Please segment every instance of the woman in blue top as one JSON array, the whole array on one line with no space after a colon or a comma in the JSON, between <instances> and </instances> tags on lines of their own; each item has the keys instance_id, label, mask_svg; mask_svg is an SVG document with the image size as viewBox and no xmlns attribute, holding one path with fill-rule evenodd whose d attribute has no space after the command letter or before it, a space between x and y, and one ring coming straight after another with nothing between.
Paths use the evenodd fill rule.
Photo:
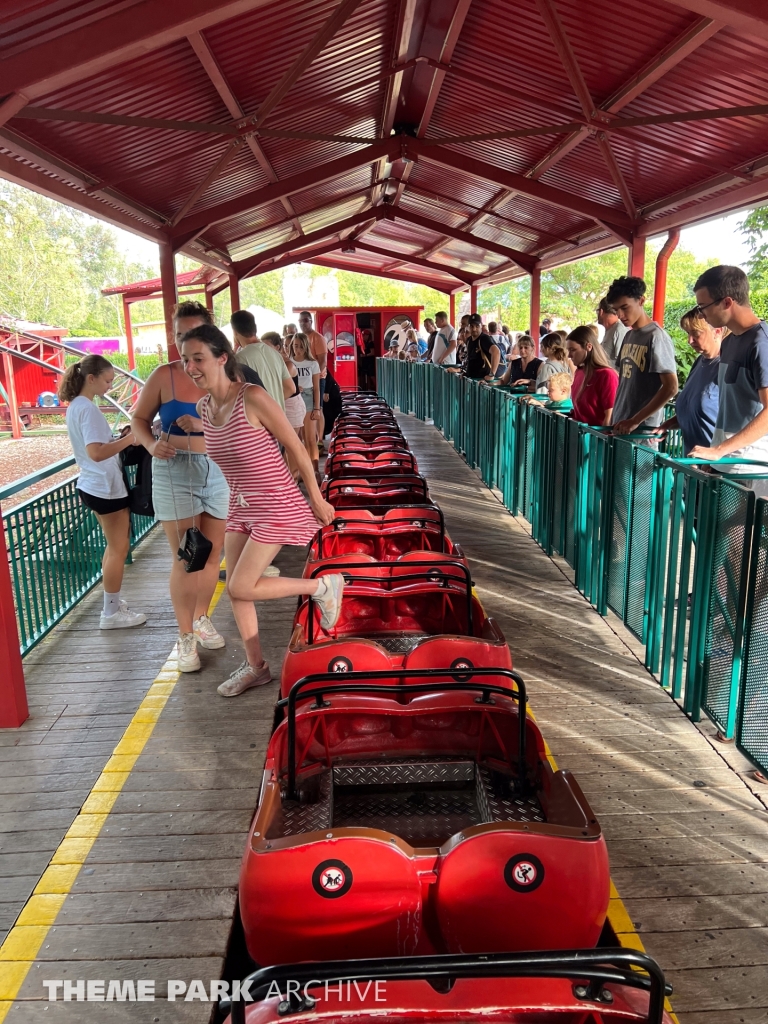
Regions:
<instances>
[{"instance_id":1,"label":"woman in blue top","mask_svg":"<svg viewBox=\"0 0 768 1024\"><path fill-rule=\"evenodd\" d=\"M150 375L133 410L132 429L136 438L152 455L152 493L156 518L161 522L174 556L170 580L170 594L180 633L177 648L178 667L181 672L197 671L202 667L196 645L209 649L223 648L226 642L208 618L209 607L218 580L229 501L229 488L219 467L206 456L202 423L195 408L201 393L177 361L160 366ZM176 557L187 529L195 525L213 545L205 567L200 572L186 573L183 562ZM212 322L211 314L201 303L186 300L178 305L173 316L177 345L188 329ZM152 424L159 412L162 429L159 439L152 434Z\"/></svg>"},{"instance_id":2,"label":"woman in blue top","mask_svg":"<svg viewBox=\"0 0 768 1024\"><path fill-rule=\"evenodd\" d=\"M718 381L721 343L730 332L727 328L713 328L703 319L696 306L681 317L680 325L687 334L690 346L699 354L692 367L684 387L677 396L675 415L664 422L658 429L659 434L678 427L681 431L685 456L696 446L710 447L718 415L719 395Z\"/></svg>"}]
</instances>

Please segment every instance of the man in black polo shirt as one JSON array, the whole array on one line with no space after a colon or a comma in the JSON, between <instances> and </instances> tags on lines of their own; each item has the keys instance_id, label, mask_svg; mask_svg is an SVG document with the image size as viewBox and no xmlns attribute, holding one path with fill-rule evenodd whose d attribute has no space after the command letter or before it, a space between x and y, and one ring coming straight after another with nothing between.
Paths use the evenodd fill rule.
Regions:
<instances>
[{"instance_id":1,"label":"man in black polo shirt","mask_svg":"<svg viewBox=\"0 0 768 1024\"><path fill-rule=\"evenodd\" d=\"M480 379L493 380L500 361L500 351L489 335L483 332L482 321L480 315L476 313L470 315L468 327L469 335L467 343L467 356L465 364L465 376L474 379Z\"/></svg>"}]
</instances>

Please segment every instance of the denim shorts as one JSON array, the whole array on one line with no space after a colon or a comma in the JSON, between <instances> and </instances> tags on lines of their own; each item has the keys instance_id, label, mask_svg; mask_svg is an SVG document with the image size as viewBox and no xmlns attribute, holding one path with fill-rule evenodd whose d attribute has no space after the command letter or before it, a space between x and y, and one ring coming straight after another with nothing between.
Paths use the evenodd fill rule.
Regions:
<instances>
[{"instance_id":1,"label":"denim shorts","mask_svg":"<svg viewBox=\"0 0 768 1024\"><path fill-rule=\"evenodd\" d=\"M152 494L156 520L167 521L191 519L204 512L214 518L226 520L229 506L229 487L219 467L204 454L179 451L172 460L152 458Z\"/></svg>"}]
</instances>

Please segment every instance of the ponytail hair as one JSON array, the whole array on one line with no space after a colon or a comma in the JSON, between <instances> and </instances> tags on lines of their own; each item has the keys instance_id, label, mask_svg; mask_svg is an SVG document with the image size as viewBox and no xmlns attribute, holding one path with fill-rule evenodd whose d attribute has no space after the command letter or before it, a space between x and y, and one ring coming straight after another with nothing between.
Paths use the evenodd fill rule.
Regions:
<instances>
[{"instance_id":1,"label":"ponytail hair","mask_svg":"<svg viewBox=\"0 0 768 1024\"><path fill-rule=\"evenodd\" d=\"M105 358L98 354L90 354L67 368L59 384L58 391L58 396L61 401L70 402L81 394L89 376L99 377L108 370L112 368L112 364Z\"/></svg>"},{"instance_id":2,"label":"ponytail hair","mask_svg":"<svg viewBox=\"0 0 768 1024\"><path fill-rule=\"evenodd\" d=\"M565 363L567 360L567 350L565 346L565 341L560 332L552 332L541 339L540 344L542 348L546 348L552 361L557 361Z\"/></svg>"},{"instance_id":3,"label":"ponytail hair","mask_svg":"<svg viewBox=\"0 0 768 1024\"><path fill-rule=\"evenodd\" d=\"M205 344L216 358L226 354L227 359L223 366L226 376L232 381L242 382L244 378L241 372L231 343L221 330L212 324L203 324L186 331L179 344L180 349L185 341L198 340Z\"/></svg>"}]
</instances>

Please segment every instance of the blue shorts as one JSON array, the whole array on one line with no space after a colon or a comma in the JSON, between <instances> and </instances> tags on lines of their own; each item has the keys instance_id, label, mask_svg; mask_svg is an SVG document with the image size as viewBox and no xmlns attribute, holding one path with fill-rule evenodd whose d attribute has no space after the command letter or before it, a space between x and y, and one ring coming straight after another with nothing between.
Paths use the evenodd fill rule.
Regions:
<instances>
[{"instance_id":1,"label":"blue shorts","mask_svg":"<svg viewBox=\"0 0 768 1024\"><path fill-rule=\"evenodd\" d=\"M321 413L323 410L324 396L326 380L323 376L320 376L319 381L319 397L320 407Z\"/></svg>"},{"instance_id":2,"label":"blue shorts","mask_svg":"<svg viewBox=\"0 0 768 1024\"><path fill-rule=\"evenodd\" d=\"M219 467L205 454L178 451L175 457L169 460L152 458L152 494L156 520L162 521L184 520L199 516L204 512L216 519L226 520L229 506L229 487Z\"/></svg>"}]
</instances>

